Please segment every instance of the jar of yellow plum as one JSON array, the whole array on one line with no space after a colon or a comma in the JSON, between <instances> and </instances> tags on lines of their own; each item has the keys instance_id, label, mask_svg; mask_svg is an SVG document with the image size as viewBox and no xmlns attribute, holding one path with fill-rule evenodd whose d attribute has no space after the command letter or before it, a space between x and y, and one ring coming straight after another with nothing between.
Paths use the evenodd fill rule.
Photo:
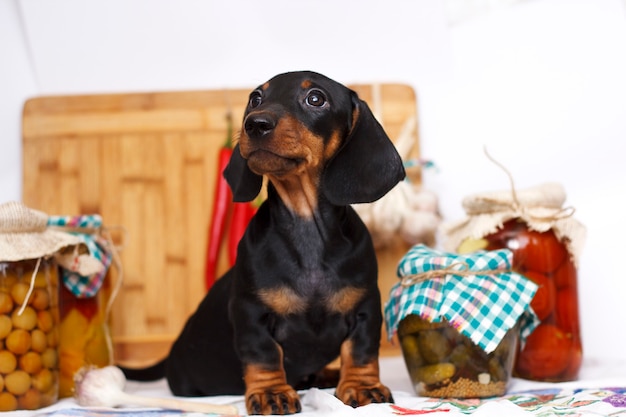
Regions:
<instances>
[{"instance_id":1,"label":"jar of yellow plum","mask_svg":"<svg viewBox=\"0 0 626 417\"><path fill-rule=\"evenodd\" d=\"M57 264L53 255L61 248L78 244L79 240L68 234L47 229L47 216L43 213L13 202L0 205L0 411L31 410L54 404L58 397L58 303L57 290L59 281Z\"/></svg>"}]
</instances>

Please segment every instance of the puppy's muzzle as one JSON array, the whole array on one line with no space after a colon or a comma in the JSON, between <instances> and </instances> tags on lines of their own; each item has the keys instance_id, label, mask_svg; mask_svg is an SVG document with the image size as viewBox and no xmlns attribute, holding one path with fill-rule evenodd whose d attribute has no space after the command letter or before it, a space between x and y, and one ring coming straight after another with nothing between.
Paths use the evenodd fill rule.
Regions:
<instances>
[{"instance_id":1,"label":"puppy's muzzle","mask_svg":"<svg viewBox=\"0 0 626 417\"><path fill-rule=\"evenodd\" d=\"M270 115L266 113L255 113L249 115L246 119L244 123L244 128L247 135L250 139L261 139L268 136L276 127L277 123L276 119Z\"/></svg>"}]
</instances>

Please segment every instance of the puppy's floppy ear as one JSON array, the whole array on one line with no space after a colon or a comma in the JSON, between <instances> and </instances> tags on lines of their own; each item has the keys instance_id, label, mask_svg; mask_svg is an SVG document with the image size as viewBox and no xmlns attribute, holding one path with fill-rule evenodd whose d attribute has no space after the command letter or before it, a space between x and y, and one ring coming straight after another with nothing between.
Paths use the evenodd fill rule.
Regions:
<instances>
[{"instance_id":1,"label":"puppy's floppy ear","mask_svg":"<svg viewBox=\"0 0 626 417\"><path fill-rule=\"evenodd\" d=\"M234 148L229 162L223 172L223 175L230 187L233 195L233 201L238 202L245 202L252 201L259 193L261 189L263 180L262 176L256 174L250 170L245 159L241 155L238 143Z\"/></svg>"},{"instance_id":2,"label":"puppy's floppy ear","mask_svg":"<svg viewBox=\"0 0 626 417\"><path fill-rule=\"evenodd\" d=\"M405 173L402 160L395 147L364 101L360 100L354 91L352 101L356 118L348 135L339 149L330 160L327 165L322 178L322 191L331 203L338 205L372 202L382 197L405 177Z\"/></svg>"}]
</instances>

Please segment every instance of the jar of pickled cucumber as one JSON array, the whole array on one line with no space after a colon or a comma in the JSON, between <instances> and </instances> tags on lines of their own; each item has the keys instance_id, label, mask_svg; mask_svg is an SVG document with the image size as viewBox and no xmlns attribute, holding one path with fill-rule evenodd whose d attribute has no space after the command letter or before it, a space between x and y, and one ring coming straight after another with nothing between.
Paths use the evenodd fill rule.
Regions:
<instances>
[{"instance_id":1,"label":"jar of pickled cucumber","mask_svg":"<svg viewBox=\"0 0 626 417\"><path fill-rule=\"evenodd\" d=\"M508 330L493 352L487 353L469 338L463 335L446 322L432 323L423 319L416 315L408 315L399 324L398 333L403 355L409 375L418 395L433 397L478 398L504 395L510 378L519 335L519 328L516 326Z\"/></svg>"},{"instance_id":2,"label":"jar of pickled cucumber","mask_svg":"<svg viewBox=\"0 0 626 417\"><path fill-rule=\"evenodd\" d=\"M512 252L506 249L464 255L436 250L417 244L403 257L398 268L399 282L392 288L389 300L385 306L385 320L390 337L397 333L407 368L416 393L421 396L467 398L483 398L505 394L512 371L514 358L520 337L528 335L538 323L529 306L537 286L525 277L511 271Z\"/></svg>"},{"instance_id":3,"label":"jar of pickled cucumber","mask_svg":"<svg viewBox=\"0 0 626 417\"><path fill-rule=\"evenodd\" d=\"M491 250L508 247L513 253L513 269L537 284L538 289L531 303L531 308L541 321L541 325L532 333L518 353L514 369L515 376L534 380L560 382L576 379L582 362L582 347L578 304L577 273L578 260L585 233L584 227L572 217L573 209L563 207L565 193L559 184L545 184L541 186L515 192L498 192L469 196L462 203L469 217L448 229L449 245L464 253L480 249Z\"/></svg>"},{"instance_id":4,"label":"jar of pickled cucumber","mask_svg":"<svg viewBox=\"0 0 626 417\"><path fill-rule=\"evenodd\" d=\"M47 216L43 213L13 202L0 205L0 411L25 410L37 409L54 403L58 397L58 303L57 290L59 281L57 264L53 255L61 248L81 243L75 237L64 233L48 230L46 226Z\"/></svg>"}]
</instances>

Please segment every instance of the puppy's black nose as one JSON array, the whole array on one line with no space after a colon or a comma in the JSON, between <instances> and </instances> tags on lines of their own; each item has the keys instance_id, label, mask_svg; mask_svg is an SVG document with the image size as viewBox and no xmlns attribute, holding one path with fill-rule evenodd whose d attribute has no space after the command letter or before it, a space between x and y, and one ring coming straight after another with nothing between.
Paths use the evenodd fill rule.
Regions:
<instances>
[{"instance_id":1,"label":"puppy's black nose","mask_svg":"<svg viewBox=\"0 0 626 417\"><path fill-rule=\"evenodd\" d=\"M264 114L259 114L255 115L251 115L247 117L244 126L245 131L247 135L251 138L262 138L273 130L276 126L276 122L274 118L268 115Z\"/></svg>"}]
</instances>

